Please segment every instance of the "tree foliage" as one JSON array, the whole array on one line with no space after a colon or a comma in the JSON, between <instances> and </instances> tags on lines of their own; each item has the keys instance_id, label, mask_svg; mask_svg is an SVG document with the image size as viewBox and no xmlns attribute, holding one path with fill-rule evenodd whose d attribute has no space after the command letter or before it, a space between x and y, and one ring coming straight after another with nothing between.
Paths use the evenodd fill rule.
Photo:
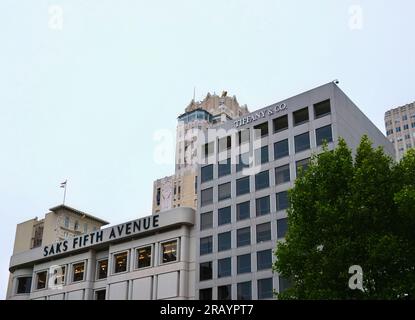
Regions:
<instances>
[{"instance_id":1,"label":"tree foliage","mask_svg":"<svg viewBox=\"0 0 415 320\"><path fill-rule=\"evenodd\" d=\"M284 241L277 243L275 271L291 282L291 287L277 295L281 299L394 299L406 297L415 298L415 150L410 150L400 162L396 163L379 148L373 148L367 136L364 135L354 157L344 140L340 139L335 150L329 151L326 146L322 153L313 157L310 166L296 181L294 187L289 191L288 230ZM353 290L349 288L349 267L359 265L363 271L363 290Z\"/></svg>"}]
</instances>

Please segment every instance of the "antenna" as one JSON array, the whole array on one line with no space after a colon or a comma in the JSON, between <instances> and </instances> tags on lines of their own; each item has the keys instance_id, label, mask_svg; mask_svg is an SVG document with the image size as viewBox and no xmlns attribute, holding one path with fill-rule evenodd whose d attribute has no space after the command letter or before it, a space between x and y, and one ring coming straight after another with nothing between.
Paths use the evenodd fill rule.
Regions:
<instances>
[{"instance_id":1,"label":"antenna","mask_svg":"<svg viewBox=\"0 0 415 320\"><path fill-rule=\"evenodd\" d=\"M195 95L196 87L194 87L193 94L193 101L195 101Z\"/></svg>"}]
</instances>

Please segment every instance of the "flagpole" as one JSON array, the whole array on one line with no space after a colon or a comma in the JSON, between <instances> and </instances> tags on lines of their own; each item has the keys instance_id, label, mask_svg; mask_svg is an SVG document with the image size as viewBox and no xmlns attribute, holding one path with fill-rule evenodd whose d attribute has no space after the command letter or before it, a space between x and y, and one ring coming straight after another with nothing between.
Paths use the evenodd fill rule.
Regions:
<instances>
[{"instance_id":1,"label":"flagpole","mask_svg":"<svg viewBox=\"0 0 415 320\"><path fill-rule=\"evenodd\" d=\"M64 190L63 205L65 205L66 196L67 184L66 182L65 185Z\"/></svg>"}]
</instances>

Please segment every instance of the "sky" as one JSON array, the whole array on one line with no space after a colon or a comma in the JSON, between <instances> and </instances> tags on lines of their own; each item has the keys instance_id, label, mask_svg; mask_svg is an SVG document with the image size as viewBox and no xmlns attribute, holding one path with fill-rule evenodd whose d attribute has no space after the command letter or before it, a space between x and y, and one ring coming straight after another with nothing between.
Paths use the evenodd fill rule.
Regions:
<instances>
[{"instance_id":1,"label":"sky","mask_svg":"<svg viewBox=\"0 0 415 320\"><path fill-rule=\"evenodd\" d=\"M174 173L174 147L165 155L165 164L155 160L154 154L160 142L156 138L162 132L170 132L173 142L177 116L183 112L195 93L196 100L202 100L208 92L220 93L225 89L253 111L337 79L340 87L384 133L383 117L386 110L415 101L415 49L413 15L415 11L415 1L357 0L352 1L312 0L255 0L165 0L144 1L134 0L0 0L0 212L2 219L0 226L0 300L6 297L9 258L12 254L16 224L37 217L42 218L49 208L62 203L63 191L59 186L62 181L68 180L66 204L116 224L151 214L153 180Z\"/></svg>"}]
</instances>

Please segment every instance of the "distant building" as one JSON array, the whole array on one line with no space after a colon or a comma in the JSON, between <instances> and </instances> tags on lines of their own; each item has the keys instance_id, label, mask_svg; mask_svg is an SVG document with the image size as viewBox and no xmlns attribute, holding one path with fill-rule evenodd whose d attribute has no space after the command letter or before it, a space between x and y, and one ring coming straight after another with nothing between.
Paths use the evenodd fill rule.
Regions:
<instances>
[{"instance_id":1,"label":"distant building","mask_svg":"<svg viewBox=\"0 0 415 320\"><path fill-rule=\"evenodd\" d=\"M397 160L400 160L408 149L415 147L415 102L412 103L399 107L390 110L385 113L385 123L386 133L389 140L393 143L396 153Z\"/></svg>"}]
</instances>

